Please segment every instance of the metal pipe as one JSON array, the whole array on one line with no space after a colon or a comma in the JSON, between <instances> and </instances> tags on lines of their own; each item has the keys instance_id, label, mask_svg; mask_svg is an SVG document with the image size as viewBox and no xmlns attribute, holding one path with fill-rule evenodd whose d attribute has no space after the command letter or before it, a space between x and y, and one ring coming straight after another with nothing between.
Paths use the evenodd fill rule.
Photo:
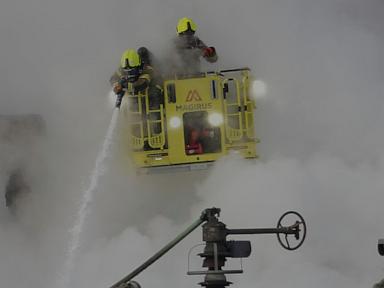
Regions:
<instances>
[{"instance_id":1,"label":"metal pipe","mask_svg":"<svg viewBox=\"0 0 384 288\"><path fill-rule=\"evenodd\" d=\"M156 261L171 249L182 240L189 234L198 227L204 222L207 220L203 217L201 217L188 227L185 231L178 235L175 239L170 242L160 250L141 265L138 267L128 275L110 287L111 288L117 288L122 284L126 283L131 280Z\"/></svg>"},{"instance_id":2,"label":"metal pipe","mask_svg":"<svg viewBox=\"0 0 384 288\"><path fill-rule=\"evenodd\" d=\"M235 234L239 235L244 234L276 234L280 233L289 234L296 234L297 232L297 230L295 230L289 227L282 227L280 228L265 228L245 229L227 229L227 233L229 236L229 234L233 235Z\"/></svg>"},{"instance_id":3,"label":"metal pipe","mask_svg":"<svg viewBox=\"0 0 384 288\"><path fill-rule=\"evenodd\" d=\"M214 251L214 265L215 271L218 271L218 250L217 243L215 242L213 243Z\"/></svg>"}]
</instances>

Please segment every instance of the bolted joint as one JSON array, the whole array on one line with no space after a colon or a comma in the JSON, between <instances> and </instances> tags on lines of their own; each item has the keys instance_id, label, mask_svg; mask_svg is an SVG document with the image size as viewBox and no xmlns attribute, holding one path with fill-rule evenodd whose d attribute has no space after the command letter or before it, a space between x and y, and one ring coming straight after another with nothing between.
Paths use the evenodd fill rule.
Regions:
<instances>
[{"instance_id":1,"label":"bolted joint","mask_svg":"<svg viewBox=\"0 0 384 288\"><path fill-rule=\"evenodd\" d=\"M204 210L203 211L200 217L201 220L206 221L211 221L213 219L218 219L215 217L219 217L221 209L220 208L212 207L213 208L208 208Z\"/></svg>"}]
</instances>

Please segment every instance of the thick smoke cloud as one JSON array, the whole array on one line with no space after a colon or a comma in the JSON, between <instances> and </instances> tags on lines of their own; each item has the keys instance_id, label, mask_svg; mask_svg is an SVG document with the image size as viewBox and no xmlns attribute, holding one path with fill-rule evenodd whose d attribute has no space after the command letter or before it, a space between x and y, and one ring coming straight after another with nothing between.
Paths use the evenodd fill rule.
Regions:
<instances>
[{"instance_id":1,"label":"thick smoke cloud","mask_svg":"<svg viewBox=\"0 0 384 288\"><path fill-rule=\"evenodd\" d=\"M245 263L246 274L231 278L240 287L288 285L294 287L368 287L381 278L384 265L375 250L376 240L383 232L381 203L383 199L383 135L382 130L384 101L382 80L384 72L382 19L383 3L377 0L306 1L302 0L266 1L149 1L77 1L19 0L2 3L0 11L0 37L2 44L0 55L0 114L39 113L46 119L47 132L30 157L25 155L26 149L1 143L0 183L3 190L8 173L17 163L24 162L32 192L20 198L14 215L0 207L0 278L2 287L52 287L61 272L71 225L99 148L112 113L106 99L109 89L107 80L116 67L121 52L128 47L148 46L160 58L167 53L168 40L175 35L174 27L179 17L190 16L198 23L198 34L207 44L217 46L220 62L206 69L248 66L268 84L268 97L259 102L256 121L261 159L252 164L232 157L221 160L212 171L172 175L138 176L126 165L127 159L116 143L115 154L108 160L109 170L102 178L90 210L82 237L83 245L76 262L75 287L103 287L116 281L169 240L205 208L214 205L223 208L223 220L230 226L272 226L283 211L293 209L301 210L309 224L308 240L301 250L292 254L282 251L269 237L253 238L254 253ZM186 251L201 239L196 231L189 239L137 279L144 287L194 285L199 279L185 277Z\"/></svg>"},{"instance_id":2,"label":"thick smoke cloud","mask_svg":"<svg viewBox=\"0 0 384 288\"><path fill-rule=\"evenodd\" d=\"M246 163L234 156L220 161L207 179L199 185L197 195L201 201L190 208L190 221L196 218L205 207L217 206L222 208L222 219L230 228L249 227L273 227L281 213L292 209L300 211L305 217L309 226L308 238L302 248L296 252L285 252L278 244L275 236L231 237L238 239L251 239L253 244L253 254L244 262L245 274L229 278L240 287L246 287L287 285L288 278L291 287L334 287L369 287L382 275L382 262L375 249L377 239L384 227L380 220L382 214L380 201L383 184L381 169L365 164L360 164L352 168L340 160L330 156L318 155L304 162L298 160L280 157L263 163ZM102 287L114 282L133 269L185 228L187 224L176 224L177 218L155 217L141 228L129 228L108 240L100 237L87 250L78 271L77 279L80 287L84 285ZM137 279L144 287L159 286L194 285L199 281L198 277L186 277L187 264L187 252L192 246L201 242L201 233L199 229L185 241ZM140 216L131 214L129 220L140 223ZM92 277L97 271L103 271L103 278ZM193 267L199 267L199 260L192 258ZM130 199L136 202L135 195L131 195ZM233 175L233 170L241 172Z\"/></svg>"}]
</instances>

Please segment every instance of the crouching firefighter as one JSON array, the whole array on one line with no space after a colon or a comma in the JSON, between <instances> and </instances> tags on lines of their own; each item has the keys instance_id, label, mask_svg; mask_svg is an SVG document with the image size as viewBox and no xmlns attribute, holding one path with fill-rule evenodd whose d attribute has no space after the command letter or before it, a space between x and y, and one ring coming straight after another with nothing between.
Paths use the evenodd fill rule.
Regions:
<instances>
[{"instance_id":1,"label":"crouching firefighter","mask_svg":"<svg viewBox=\"0 0 384 288\"><path fill-rule=\"evenodd\" d=\"M148 88L148 94L151 102L155 105L159 105L162 101L162 91L161 86L158 85L155 80L152 66L150 65L150 61L146 61L142 62L141 58L135 49L128 49L122 55L119 69L111 76L110 82L117 97L115 107L120 108L123 96L128 90L128 93L137 94L144 91ZM146 49L142 46L141 50Z\"/></svg>"}]
</instances>

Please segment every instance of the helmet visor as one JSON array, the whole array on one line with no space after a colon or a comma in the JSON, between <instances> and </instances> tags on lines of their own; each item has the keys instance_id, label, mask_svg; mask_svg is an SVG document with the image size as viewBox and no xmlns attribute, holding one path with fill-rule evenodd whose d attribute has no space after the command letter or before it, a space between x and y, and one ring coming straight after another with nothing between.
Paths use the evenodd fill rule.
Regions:
<instances>
[{"instance_id":1,"label":"helmet visor","mask_svg":"<svg viewBox=\"0 0 384 288\"><path fill-rule=\"evenodd\" d=\"M185 18L184 18L180 20L177 26L177 33L180 33L178 34L185 32L189 30L193 32L195 32L197 28L197 26L192 20Z\"/></svg>"},{"instance_id":2,"label":"helmet visor","mask_svg":"<svg viewBox=\"0 0 384 288\"><path fill-rule=\"evenodd\" d=\"M121 59L121 67L124 68L133 67L137 67L141 65L140 57L136 51L132 49L125 51Z\"/></svg>"}]
</instances>

